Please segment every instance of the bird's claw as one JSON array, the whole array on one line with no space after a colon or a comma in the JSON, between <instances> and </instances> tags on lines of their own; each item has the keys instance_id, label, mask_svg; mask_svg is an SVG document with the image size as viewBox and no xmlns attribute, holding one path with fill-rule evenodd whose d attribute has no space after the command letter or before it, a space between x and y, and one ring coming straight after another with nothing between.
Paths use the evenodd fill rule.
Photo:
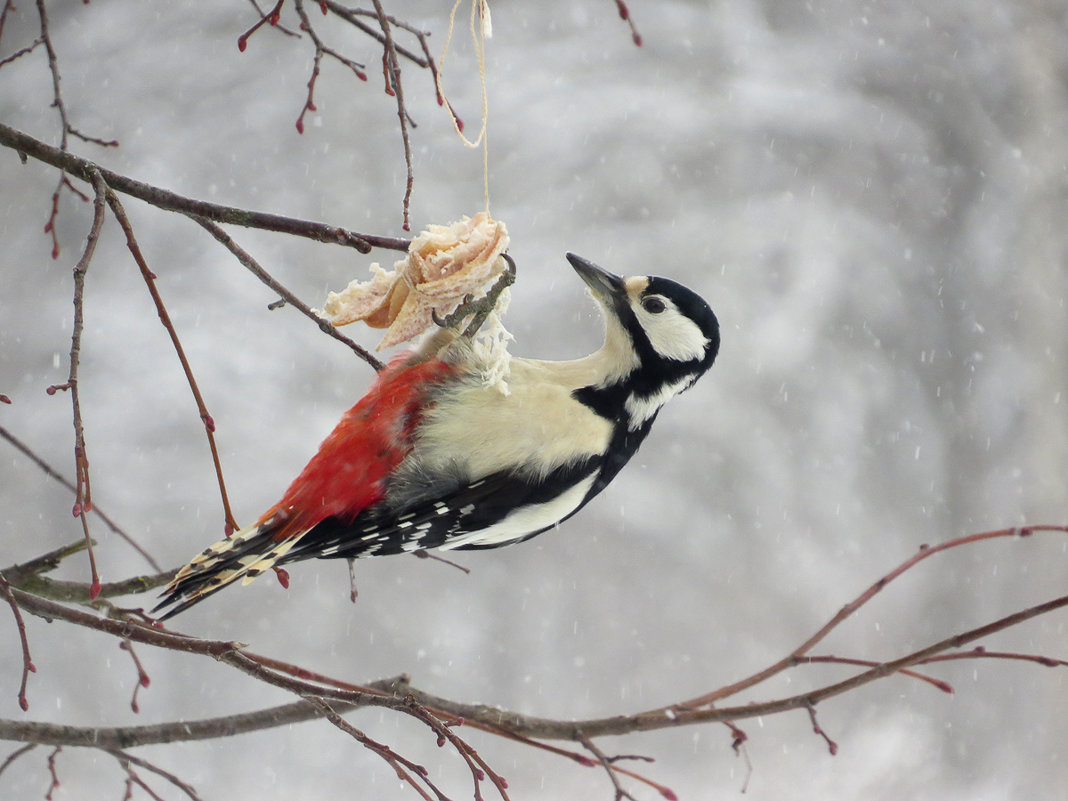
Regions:
<instances>
[{"instance_id":1,"label":"bird's claw","mask_svg":"<svg viewBox=\"0 0 1068 801\"><path fill-rule=\"evenodd\" d=\"M443 317L439 316L435 310L431 311L432 320L438 327L445 328L458 327L461 322L469 316L474 316L464 331L463 336L470 338L477 332L495 307L502 292L514 282L516 274L516 263L506 252L500 255L508 265L484 296L476 300L471 295L467 295L455 311Z\"/></svg>"}]
</instances>

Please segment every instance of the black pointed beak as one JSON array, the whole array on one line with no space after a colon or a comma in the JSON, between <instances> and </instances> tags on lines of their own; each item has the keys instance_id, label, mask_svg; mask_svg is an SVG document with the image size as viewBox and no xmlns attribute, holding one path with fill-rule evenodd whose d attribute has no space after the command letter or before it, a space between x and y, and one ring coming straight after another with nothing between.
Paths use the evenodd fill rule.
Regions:
<instances>
[{"instance_id":1,"label":"black pointed beak","mask_svg":"<svg viewBox=\"0 0 1068 801\"><path fill-rule=\"evenodd\" d=\"M605 300L617 299L626 294L626 288L622 278L603 269L588 260L573 253L567 253L566 257L577 273L590 288L594 295Z\"/></svg>"}]
</instances>

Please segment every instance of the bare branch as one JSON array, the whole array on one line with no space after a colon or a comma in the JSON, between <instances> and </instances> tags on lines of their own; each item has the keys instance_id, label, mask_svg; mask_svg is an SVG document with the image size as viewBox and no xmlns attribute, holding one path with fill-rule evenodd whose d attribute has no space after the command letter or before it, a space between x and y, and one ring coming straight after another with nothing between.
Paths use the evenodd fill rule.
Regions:
<instances>
[{"instance_id":1,"label":"bare branch","mask_svg":"<svg viewBox=\"0 0 1068 801\"><path fill-rule=\"evenodd\" d=\"M833 655L822 655L818 656L811 656L799 657L795 660L795 664L839 664L856 666L875 667L881 663L875 660L841 657ZM913 670L905 669L900 671L900 675L912 677L929 684L941 691L950 694L954 692L952 686L946 682ZM935 660L925 660L925 664Z\"/></svg>"},{"instance_id":2,"label":"bare branch","mask_svg":"<svg viewBox=\"0 0 1068 801\"><path fill-rule=\"evenodd\" d=\"M132 770L130 766L135 765L151 772L167 781L180 790L192 801L202 801L192 786L184 782L173 774L145 760L127 753L121 750L108 748L104 750L113 756L127 772L130 778L147 792L158 798Z\"/></svg>"},{"instance_id":3,"label":"bare branch","mask_svg":"<svg viewBox=\"0 0 1068 801\"><path fill-rule=\"evenodd\" d=\"M818 721L814 704L807 704L806 708L808 712L812 726L813 732L824 739L828 747L829 752L831 756L837 755L838 749L837 743L823 730Z\"/></svg>"},{"instance_id":4,"label":"bare branch","mask_svg":"<svg viewBox=\"0 0 1068 801\"><path fill-rule=\"evenodd\" d=\"M0 437L6 440L42 470L46 475L59 483L72 492L77 493L77 487L67 479L3 426L0 426ZM120 527L94 503L91 512L98 517L116 534L124 540L142 556L157 571L163 570L156 560L138 543L126 532ZM84 539L76 546L78 550L85 548ZM45 572L52 569L57 565L53 565L46 570L42 569L34 572ZM59 559L64 558L67 554L62 554ZM17 580L11 579L13 583L18 584Z\"/></svg>"},{"instance_id":5,"label":"bare branch","mask_svg":"<svg viewBox=\"0 0 1068 801\"><path fill-rule=\"evenodd\" d=\"M83 538L73 543L58 548L34 558L24 563L13 565L0 571L3 576L13 585L21 587L22 582L33 576L56 569L64 559L83 550L87 546Z\"/></svg>"},{"instance_id":6,"label":"bare branch","mask_svg":"<svg viewBox=\"0 0 1068 801\"><path fill-rule=\"evenodd\" d=\"M300 34L291 30L285 26L279 22L272 24L272 28L280 32L285 35L295 38L300 38ZM260 6L257 0L250 0L251 4L259 15L263 17L267 16Z\"/></svg>"},{"instance_id":7,"label":"bare branch","mask_svg":"<svg viewBox=\"0 0 1068 801\"><path fill-rule=\"evenodd\" d=\"M36 748L37 743L29 743L12 752L0 765L0 776L16 761L21 757Z\"/></svg>"},{"instance_id":8,"label":"bare branch","mask_svg":"<svg viewBox=\"0 0 1068 801\"><path fill-rule=\"evenodd\" d=\"M52 801L54 791L60 787L56 765L57 758L62 749L62 746L56 746L50 754L47 761L50 778L50 784L45 796L45 801Z\"/></svg>"},{"instance_id":9,"label":"bare branch","mask_svg":"<svg viewBox=\"0 0 1068 801\"><path fill-rule=\"evenodd\" d=\"M4 576L0 574L0 590L12 610L20 640L22 650L23 664L21 682L17 698L21 709L26 712L29 707L28 699L26 693L29 673L37 671L32 661L24 622L21 612L13 594L11 586Z\"/></svg>"},{"instance_id":10,"label":"bare branch","mask_svg":"<svg viewBox=\"0 0 1068 801\"><path fill-rule=\"evenodd\" d=\"M406 684L392 685L392 692L384 693L372 684L355 689L336 689L297 675L315 675L293 669L279 674L276 662L243 651L234 643L200 640L127 620L121 621L103 618L58 604L12 588L13 595L24 611L50 619L55 618L149 645L208 655L268 683L291 692L355 704L381 706L409 713L412 700L439 716L461 718L468 724L501 735L577 741L579 734L591 738L705 723L739 720L810 707L831 698L916 665L940 653L961 647L981 638L1068 605L1067 595L1027 608L984 625L951 636L895 660L881 663L848 679L798 695L735 707L694 709L683 704L630 715L578 721L555 720L531 716L479 704L463 704L429 694ZM0 738L21 739L17 722L0 722Z\"/></svg>"},{"instance_id":11,"label":"bare branch","mask_svg":"<svg viewBox=\"0 0 1068 801\"><path fill-rule=\"evenodd\" d=\"M508 801L507 784L506 780L494 771L472 746L459 736L444 722L438 719L431 710L409 698L409 706L411 713L438 734L438 745L442 746L447 742L451 744L466 763L474 781L474 793L476 799L481 798L480 784L487 775L504 801ZM454 724L459 724L463 720L455 720Z\"/></svg>"},{"instance_id":12,"label":"bare branch","mask_svg":"<svg viewBox=\"0 0 1068 801\"><path fill-rule=\"evenodd\" d=\"M130 748L148 745L198 741L222 738L315 720L322 714L303 700L292 703L251 712L198 720L182 720L149 725L117 727L83 727L27 721L0 721L0 739L30 742L43 745L62 745L109 748L114 747ZM332 706L340 713L355 709L361 705L335 701Z\"/></svg>"},{"instance_id":13,"label":"bare branch","mask_svg":"<svg viewBox=\"0 0 1068 801\"><path fill-rule=\"evenodd\" d=\"M1037 532L1068 532L1068 526L1037 525L990 531L956 538L932 547L923 545L916 554L903 562L870 586L852 601L843 606L828 622L790 654L767 668L743 680L685 702L681 706L685 708L695 708L711 704L762 682L790 667L821 641L835 628L851 616L892 581L916 565L935 554L981 541L1017 537L1026 537Z\"/></svg>"},{"instance_id":14,"label":"bare branch","mask_svg":"<svg viewBox=\"0 0 1068 801\"><path fill-rule=\"evenodd\" d=\"M219 455L214 435L215 424L205 404L179 338L156 286L156 276L150 271L137 242L130 222L120 201L115 193L107 190L107 202L125 234L128 248L139 268L156 308L159 318L169 335L195 400L207 437L221 496L227 536L240 528L235 521L228 499Z\"/></svg>"},{"instance_id":15,"label":"bare branch","mask_svg":"<svg viewBox=\"0 0 1068 801\"><path fill-rule=\"evenodd\" d=\"M42 598L60 602L91 603L89 583L53 579L34 573L21 576L17 580L9 579L13 586ZM167 584L177 571L173 569L152 575L138 576L119 581L102 583L96 600L101 601L106 599L151 591ZM17 565L11 569L18 570L21 566Z\"/></svg>"},{"instance_id":16,"label":"bare branch","mask_svg":"<svg viewBox=\"0 0 1068 801\"><path fill-rule=\"evenodd\" d=\"M152 186L106 169L90 161L52 147L0 122L0 144L13 149L19 153L59 168L79 179L90 182L93 171L98 171L111 190L134 197L158 208L204 218L215 222L294 235L320 242L352 247L363 253L368 253L374 247L407 252L410 240L357 233L337 226L272 214L229 207L185 197L161 188Z\"/></svg>"},{"instance_id":17,"label":"bare branch","mask_svg":"<svg viewBox=\"0 0 1068 801\"><path fill-rule=\"evenodd\" d=\"M377 11L367 11L349 8L333 0L317 0L333 14L346 21L384 46L386 46L386 38L384 34L361 20L361 16L378 18ZM395 46L396 53L421 68L433 68L433 61L428 54L424 58L401 46ZM389 23L405 28L418 36L414 28L404 26L392 16L385 17Z\"/></svg>"},{"instance_id":18,"label":"bare branch","mask_svg":"<svg viewBox=\"0 0 1068 801\"><path fill-rule=\"evenodd\" d=\"M580 733L579 732L578 738L582 745L594 755L594 757L606 773L615 791L615 801L637 801L634 797L622 787L617 776L612 762L605 754L591 739Z\"/></svg>"},{"instance_id":19,"label":"bare branch","mask_svg":"<svg viewBox=\"0 0 1068 801\"><path fill-rule=\"evenodd\" d=\"M140 710L137 699L140 688L147 688L150 684L150 679L135 651L132 644L129 640L123 640L119 645L119 647L129 653L134 664L137 674L137 681L132 696L130 705L133 712L138 714Z\"/></svg>"},{"instance_id":20,"label":"bare branch","mask_svg":"<svg viewBox=\"0 0 1068 801\"><path fill-rule=\"evenodd\" d=\"M38 38L31 44L16 51L9 56L0 60L0 68L1 68L32 52L38 47L44 44L44 38ZM7 11L11 6L7 5L4 10L5 16Z\"/></svg>"},{"instance_id":21,"label":"bare branch","mask_svg":"<svg viewBox=\"0 0 1068 801\"><path fill-rule=\"evenodd\" d=\"M314 101L314 91L316 82L320 72L320 66L323 55L328 55L351 70L359 80L366 82L368 77L364 71L364 65L342 55L334 49L327 47L319 36L304 7L303 0L295 0L295 9L301 21L301 29L305 31L311 39L315 48L312 72L307 85L308 91L307 98L296 123L297 132L303 134L304 130L304 116L307 111L317 111ZM322 7L325 13L327 8Z\"/></svg>"},{"instance_id":22,"label":"bare branch","mask_svg":"<svg viewBox=\"0 0 1068 801\"><path fill-rule=\"evenodd\" d=\"M3 32L8 15L10 11L15 10L14 0L4 0L3 6L0 10L0 38L2 40Z\"/></svg>"},{"instance_id":23,"label":"bare branch","mask_svg":"<svg viewBox=\"0 0 1068 801\"><path fill-rule=\"evenodd\" d=\"M277 0L275 6L265 14L261 15L260 19L240 36L237 39L238 49L243 53L246 49L248 40L264 23L268 22L273 26L278 24L280 17L280 10L285 0Z\"/></svg>"},{"instance_id":24,"label":"bare branch","mask_svg":"<svg viewBox=\"0 0 1068 801\"><path fill-rule=\"evenodd\" d=\"M1046 667L1068 667L1068 660L1057 659L1042 655L1000 651L989 651L982 646L977 646L966 653L944 654L934 656L924 661L923 664L931 664L946 661L955 661L967 659L979 659L986 658L999 660L1020 661L1031 662Z\"/></svg>"},{"instance_id":25,"label":"bare branch","mask_svg":"<svg viewBox=\"0 0 1068 801\"><path fill-rule=\"evenodd\" d=\"M614 0L619 14L620 18L627 22L630 28L633 42L638 47L642 46L643 40L630 14L630 12L625 0Z\"/></svg>"},{"instance_id":26,"label":"bare branch","mask_svg":"<svg viewBox=\"0 0 1068 801\"><path fill-rule=\"evenodd\" d=\"M74 515L80 519L82 525L91 574L90 598L95 598L100 588L100 580L88 524L87 514L92 508L89 468L82 418L78 380L84 312L84 284L86 272L93 256L103 223L105 186L98 172L94 172L91 177L96 196L94 202L94 217L83 252L73 271L74 281L73 299L74 316L68 380L65 384L47 388L48 394L54 394L57 389L69 390L73 409L75 468L76 473ZM44 13L43 4L39 4L44 26ZM58 72L55 78L58 98Z\"/></svg>"},{"instance_id":27,"label":"bare branch","mask_svg":"<svg viewBox=\"0 0 1068 801\"><path fill-rule=\"evenodd\" d=\"M408 130L409 120L405 105L400 66L389 20L379 0L373 0L374 5L383 36L384 49L383 60L387 94L395 95L407 173L406 188L403 201L403 230L410 230L409 208L414 179L413 173L411 145Z\"/></svg>"},{"instance_id":28,"label":"bare branch","mask_svg":"<svg viewBox=\"0 0 1068 801\"><path fill-rule=\"evenodd\" d=\"M316 324L323 332L345 344L378 372L384 367L383 363L361 346L343 334L327 320L317 314L259 265L255 259L238 245L224 230L210 221L197 215L188 215L196 222L209 232L235 256L242 265L283 298L285 302L297 309Z\"/></svg>"},{"instance_id":29,"label":"bare branch","mask_svg":"<svg viewBox=\"0 0 1068 801\"><path fill-rule=\"evenodd\" d=\"M449 800L429 777L429 771L424 767L405 758L388 746L371 738L348 722L324 699L309 695L305 700L314 707L333 725L350 736L364 747L381 758L394 769L397 777L408 784L425 799L429 801L430 797L420 785L420 781L435 794L439 801Z\"/></svg>"}]
</instances>

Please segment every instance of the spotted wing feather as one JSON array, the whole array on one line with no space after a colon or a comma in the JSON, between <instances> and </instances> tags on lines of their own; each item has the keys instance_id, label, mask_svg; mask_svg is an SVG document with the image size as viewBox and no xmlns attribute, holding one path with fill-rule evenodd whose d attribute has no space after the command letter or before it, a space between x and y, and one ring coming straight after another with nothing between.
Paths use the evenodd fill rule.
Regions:
<instances>
[{"instance_id":1,"label":"spotted wing feather","mask_svg":"<svg viewBox=\"0 0 1068 801\"><path fill-rule=\"evenodd\" d=\"M373 507L353 520L327 518L304 536L298 545L280 561L287 562L311 558L350 558L393 554L442 547L469 549L499 547L529 538L560 521L556 518L548 525L524 532L520 535L486 544L464 544L465 535L481 532L504 520L510 513L551 503L565 491L598 471L600 463L591 458L558 468L536 483L507 471L499 472L473 482L463 482L449 491L422 498L399 510ZM572 514L591 497L591 493L567 512Z\"/></svg>"}]
</instances>

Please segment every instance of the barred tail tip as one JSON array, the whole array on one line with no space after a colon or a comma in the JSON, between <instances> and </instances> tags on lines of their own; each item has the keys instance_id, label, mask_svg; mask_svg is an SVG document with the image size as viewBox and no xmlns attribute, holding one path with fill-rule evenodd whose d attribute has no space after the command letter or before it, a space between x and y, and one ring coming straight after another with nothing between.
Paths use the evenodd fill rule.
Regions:
<instances>
[{"instance_id":1,"label":"barred tail tip","mask_svg":"<svg viewBox=\"0 0 1068 801\"><path fill-rule=\"evenodd\" d=\"M273 567L299 541L300 535L277 542L273 537L274 527L254 525L208 547L180 569L161 594L161 602L151 611L156 612L168 606L175 605L158 618L166 620L240 579L243 585L247 585L263 572Z\"/></svg>"}]
</instances>

